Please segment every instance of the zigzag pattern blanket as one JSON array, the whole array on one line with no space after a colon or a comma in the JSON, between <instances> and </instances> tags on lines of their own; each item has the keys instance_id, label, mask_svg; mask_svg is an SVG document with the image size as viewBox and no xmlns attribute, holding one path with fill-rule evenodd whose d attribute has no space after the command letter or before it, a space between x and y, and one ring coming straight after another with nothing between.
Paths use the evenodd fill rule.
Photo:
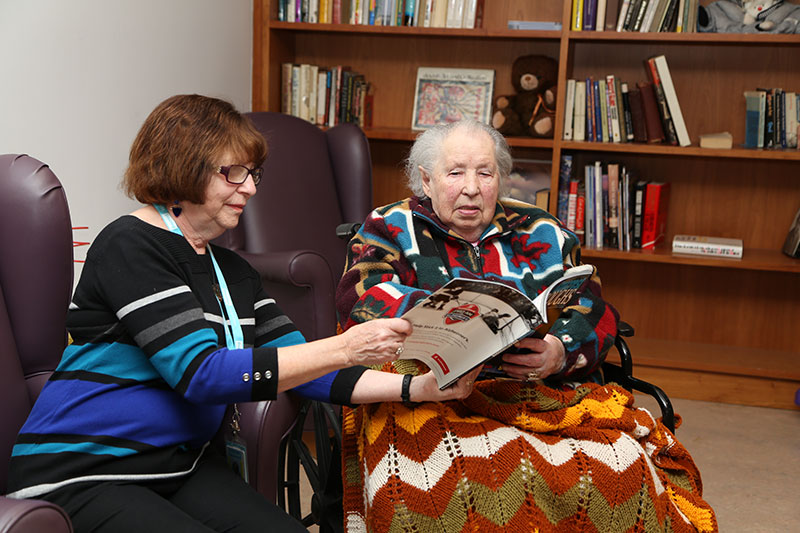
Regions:
<instances>
[{"instance_id":1,"label":"zigzag pattern blanket","mask_svg":"<svg viewBox=\"0 0 800 533\"><path fill-rule=\"evenodd\" d=\"M410 408L398 403L366 405L344 411L344 461L343 466L345 527L352 532L516 532L717 531L716 515L702 497L700 474L687 451L662 424L643 409L633 407L633 395L616 385L587 384L566 392L540 385L495 380L478 382L474 393L463 402L423 403Z\"/></svg>"}]
</instances>

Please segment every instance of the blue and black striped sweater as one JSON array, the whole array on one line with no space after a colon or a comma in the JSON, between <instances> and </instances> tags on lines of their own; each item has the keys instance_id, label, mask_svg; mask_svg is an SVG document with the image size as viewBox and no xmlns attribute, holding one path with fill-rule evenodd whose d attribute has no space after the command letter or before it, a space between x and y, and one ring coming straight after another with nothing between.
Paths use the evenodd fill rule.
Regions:
<instances>
[{"instance_id":1,"label":"blue and black striped sweater","mask_svg":"<svg viewBox=\"0 0 800 533\"><path fill-rule=\"evenodd\" d=\"M243 328L246 349L231 350L224 347L223 313L214 291L213 268L207 255L197 255L185 238L126 215L106 227L91 246L68 313L67 325L73 340L64 353L57 370L45 386L15 443L9 468L8 496L20 498L37 497L75 482L107 480L130 481L159 479L189 473L209 440L218 432L227 403L275 399L278 377L276 348L305 342L301 334L261 288L259 275L234 252L214 247L214 253L223 272ZM364 368L355 368L329 374L295 389L304 396L336 403L349 403L351 390Z\"/></svg>"}]
</instances>

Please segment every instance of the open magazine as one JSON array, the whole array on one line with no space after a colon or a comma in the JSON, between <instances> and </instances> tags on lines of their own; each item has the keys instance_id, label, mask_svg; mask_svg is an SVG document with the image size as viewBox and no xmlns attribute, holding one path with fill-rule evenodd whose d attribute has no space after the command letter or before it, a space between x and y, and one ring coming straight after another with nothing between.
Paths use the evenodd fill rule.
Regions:
<instances>
[{"instance_id":1,"label":"open magazine","mask_svg":"<svg viewBox=\"0 0 800 533\"><path fill-rule=\"evenodd\" d=\"M543 336L564 307L581 288L594 271L593 265L582 265L565 270L564 275L533 299L514 288L499 282L458 278L452 280L407 311L402 317L413 323L413 332L405 341L402 359L416 359L425 363L435 375L440 389L448 387L471 370L505 351L519 339L532 335Z\"/></svg>"}]
</instances>

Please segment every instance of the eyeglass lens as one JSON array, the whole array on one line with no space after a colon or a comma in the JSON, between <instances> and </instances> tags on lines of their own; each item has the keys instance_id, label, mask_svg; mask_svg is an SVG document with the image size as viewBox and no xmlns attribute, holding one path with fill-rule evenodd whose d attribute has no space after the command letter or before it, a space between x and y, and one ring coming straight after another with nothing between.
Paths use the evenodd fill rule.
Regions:
<instances>
[{"instance_id":1,"label":"eyeglass lens","mask_svg":"<svg viewBox=\"0 0 800 533\"><path fill-rule=\"evenodd\" d=\"M254 182L256 185L260 182L261 176L261 169L259 168L251 170L244 166L240 165L232 165L228 168L228 172L226 177L228 182L235 184L242 184L247 178L248 174L252 174Z\"/></svg>"}]
</instances>

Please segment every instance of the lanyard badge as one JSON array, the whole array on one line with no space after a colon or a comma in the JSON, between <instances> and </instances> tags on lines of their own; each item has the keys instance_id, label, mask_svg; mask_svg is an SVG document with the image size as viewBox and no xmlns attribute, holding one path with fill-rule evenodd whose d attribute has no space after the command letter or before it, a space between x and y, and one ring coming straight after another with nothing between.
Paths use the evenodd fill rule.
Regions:
<instances>
[{"instance_id":1,"label":"lanyard badge","mask_svg":"<svg viewBox=\"0 0 800 533\"><path fill-rule=\"evenodd\" d=\"M227 349L244 349L242 328L228 289L226 281L209 245L207 249L212 262L220 293L217 297L222 317ZM226 435L225 442L226 456L229 466L247 482L249 478L247 459L246 443L240 434L239 420L240 416L238 406L233 404L233 415L230 426L230 435ZM171 232L183 236L182 232L163 205L153 204L167 227ZM223 303L225 308L223 312Z\"/></svg>"}]
</instances>

